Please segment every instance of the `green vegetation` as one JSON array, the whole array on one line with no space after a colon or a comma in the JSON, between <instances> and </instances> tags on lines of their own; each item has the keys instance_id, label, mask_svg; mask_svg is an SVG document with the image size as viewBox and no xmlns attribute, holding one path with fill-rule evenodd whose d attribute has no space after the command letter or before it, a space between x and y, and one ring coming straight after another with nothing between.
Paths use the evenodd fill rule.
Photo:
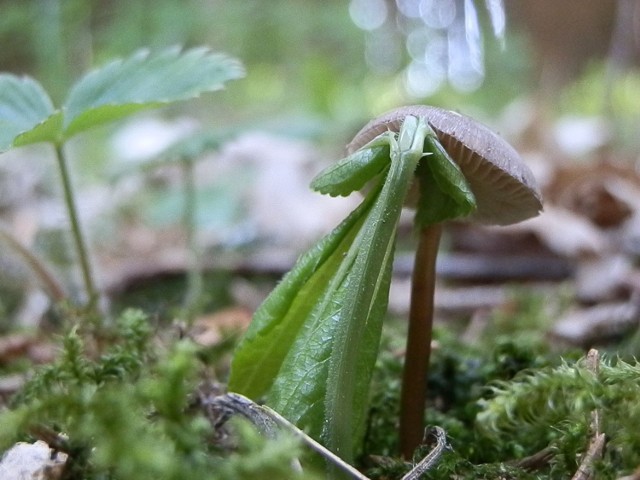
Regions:
<instances>
[{"instance_id":1,"label":"green vegetation","mask_svg":"<svg viewBox=\"0 0 640 480\"><path fill-rule=\"evenodd\" d=\"M44 440L70 457L62 480L196 479L213 480L296 478L311 480L346 475L328 455L314 451L311 437L318 439L373 480L399 479L434 448L429 434L411 459L399 457L402 377L406 324L388 316L386 306L400 213L415 172L423 186L416 216L417 229L472 213L477 205L468 183L425 122L411 116L398 134L387 132L315 177L313 190L335 196L363 190L365 198L358 208L298 261L255 314L253 324L242 343L233 334L206 348L190 340L189 323L199 314L231 303L232 271L202 272L203 256L197 241L198 215L230 215L234 182L208 190L197 185L194 168L202 156L218 149L239 132L255 127L292 136L304 136L335 153L363 118L403 103L427 103L493 115L534 86L529 51L520 35L507 32L505 48L485 34L486 84L472 94L445 86L425 99L414 99L402 88L402 65L410 53L401 47L394 71L369 73L365 48L371 37L350 22L348 1L265 0L140 0L1 0L0 43L11 46L0 53L0 75L0 152L46 142L56 160L73 241L70 255L61 241L56 253L78 263L84 288L64 284L37 251L29 251L0 224L3 252L33 272L52 300L51 321L37 333L59 344L54 362L34 368L28 358L0 358L2 374L29 371L25 385L0 408L0 452L20 441ZM601 478L618 478L636 471L640 463L640 365L632 356L616 357L614 347L594 364L580 351L551 351L544 334L555 319L545 307L546 298L523 289L514 292L510 308L494 313L473 345L461 342L451 325L434 327L434 351L429 365L427 409L417 411L426 425L446 431L448 447L423 479L565 479L585 465ZM131 211L144 210L152 227L173 222L184 231L190 254L186 273L153 280L112 299L112 314L102 311L85 228L79 220L75 186L93 186L114 173L106 146L112 131L104 127L144 111L166 106L161 115L176 116L186 112L206 126L158 155L115 175L152 174L169 165L181 167L181 190L167 192L165 184L141 193ZM608 78L606 64L597 63L561 93L554 113L610 117L615 144L636 151L640 77L636 69ZM280 425L276 439L257 422L209 403L228 388L265 402L306 432ZM0 331L12 334L11 314L20 307L22 285L0 283ZM607 443L590 458L588 451L600 433ZM627 347L634 354L638 338L630 338ZM243 272L253 284L265 278ZM224 87L225 95L201 96Z\"/></svg>"},{"instance_id":2,"label":"green vegetation","mask_svg":"<svg viewBox=\"0 0 640 480\"><path fill-rule=\"evenodd\" d=\"M407 116L399 133L385 132L345 159L321 172L312 184L315 189L333 195L347 195L375 178L375 184L360 206L341 224L303 257L257 312L249 330L234 354L229 388L255 399L267 394L271 406L350 463L362 438L370 378L377 353L383 317L385 313L399 216L419 161L426 156L429 167L418 168L418 176L434 188L421 195L415 221L420 227L469 214L475 207L475 200L460 170L439 145L436 135L422 118Z\"/></svg>"},{"instance_id":3,"label":"green vegetation","mask_svg":"<svg viewBox=\"0 0 640 480\"><path fill-rule=\"evenodd\" d=\"M190 478L206 479L283 478L291 475L290 463L302 453L298 442L284 435L276 440L268 442L247 426L239 425L237 431L237 452L229 453L218 438L225 435L211 424L216 419L204 417L204 408L195 407L195 397L203 367L198 360L197 349L188 341L173 342L165 348L157 346L148 318L141 312L132 310L122 314L108 337L101 340L109 345L104 352L94 351L96 338L74 328L63 339L62 355L55 363L39 369L14 400L11 410L0 413L0 449L8 448L12 442L38 436L48 431L49 438L57 438L63 449L71 454L71 462L65 474L65 479L125 479L132 478L164 480Z\"/></svg>"},{"instance_id":4,"label":"green vegetation","mask_svg":"<svg viewBox=\"0 0 640 480\"><path fill-rule=\"evenodd\" d=\"M73 86L61 107L55 108L51 99L41 85L31 78L5 74L0 75L0 123L3 127L0 133L0 153L12 147L20 147L41 142L48 142L53 145L64 192L64 199L70 222L76 252L82 273L88 311L98 320L97 306L99 293L95 284L93 270L77 211L77 201L72 187L64 145L70 138L91 128L123 118L145 109L155 108L177 101L196 97L202 93L221 89L225 82L243 76L243 69L240 63L223 55L211 53L203 48L181 52L177 47L156 54L140 51L124 61L115 61L86 75ZM187 197L192 201L193 195L189 189Z\"/></svg>"},{"instance_id":5,"label":"green vegetation","mask_svg":"<svg viewBox=\"0 0 640 480\"><path fill-rule=\"evenodd\" d=\"M576 472L594 434L592 425L594 412L598 412L600 432L605 434L607 441L604 457L595 461L596 473L603 478L615 478L631 471L638 465L637 404L640 363L607 358L601 359L595 374L584 359L557 361L547 348L543 337L514 339L491 345L490 336L474 347L463 344L445 332L437 331L438 349L434 352L429 377L431 409L426 412L426 424L444 427L451 447L428 478L494 478L498 475L516 479L543 478L559 479L570 477ZM372 397L364 448L368 455L383 456L367 472L370 478L398 478L409 469L407 465L395 459L397 448L396 416L399 410L399 399L401 359L393 353L398 337L397 326L391 324L383 337L383 348L372 380ZM544 451L537 461L528 464L522 460ZM416 453L415 462L428 452L428 445ZM371 466L371 458L361 460Z\"/></svg>"},{"instance_id":6,"label":"green vegetation","mask_svg":"<svg viewBox=\"0 0 640 480\"><path fill-rule=\"evenodd\" d=\"M39 368L0 418L0 448L8 448L14 441L46 437L72 456L65 479L184 478L216 479L289 477L291 461L302 459L305 471L292 478L317 479L306 460L310 452L292 437L264 438L244 423L223 426L197 399L207 391L201 380L210 367L200 359L208 358L205 351L186 340L158 339L148 317L139 311L126 311L99 339L89 331L74 327L63 337L61 355L55 363ZM497 475L515 479L566 478L574 474L591 439L593 412L598 412L601 432L607 436L605 456L593 465L604 479L630 472L638 464L637 403L640 365L608 358L600 361L596 374L583 360L554 362L542 336L515 337L494 343L489 333L474 348L460 343L450 333L437 329L435 335L440 347L435 350L429 375L431 406L426 412L425 423L446 429L449 446L428 478L493 478ZM374 370L362 452L356 463L371 479L400 478L411 466L397 458L397 414L399 410L401 357L396 354L405 329L394 320L385 327L380 354ZM525 306L520 317L525 320L540 311L540 303L521 296ZM416 451L414 462L429 452L430 444ZM527 463L522 460L544 451L539 460ZM217 362L220 355L206 360Z\"/></svg>"}]
</instances>

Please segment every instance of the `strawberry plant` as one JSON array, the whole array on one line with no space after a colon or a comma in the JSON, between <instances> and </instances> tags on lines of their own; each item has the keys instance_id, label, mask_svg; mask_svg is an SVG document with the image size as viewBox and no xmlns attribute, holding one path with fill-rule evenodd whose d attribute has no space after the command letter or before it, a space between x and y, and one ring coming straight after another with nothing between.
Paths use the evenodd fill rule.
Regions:
<instances>
[{"instance_id":1,"label":"strawberry plant","mask_svg":"<svg viewBox=\"0 0 640 480\"><path fill-rule=\"evenodd\" d=\"M210 52L207 48L196 48L184 51L178 48L172 48L157 53L141 50L124 60L116 60L80 78L72 87L62 105L56 107L43 87L34 79L5 73L0 75L0 153L12 148L43 142L51 143L57 163L75 247L82 273L88 312L96 312L98 293L88 251L81 227L65 149L66 141L91 128L118 120L142 110L159 107L178 101L197 97L203 93L221 89L227 81L242 77L244 72L240 62L224 55Z\"/></svg>"}]
</instances>

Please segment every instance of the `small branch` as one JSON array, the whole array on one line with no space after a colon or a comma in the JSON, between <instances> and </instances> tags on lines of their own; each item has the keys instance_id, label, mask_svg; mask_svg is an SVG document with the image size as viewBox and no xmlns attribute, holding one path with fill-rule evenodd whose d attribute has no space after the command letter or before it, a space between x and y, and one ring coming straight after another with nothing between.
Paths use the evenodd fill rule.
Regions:
<instances>
[{"instance_id":1,"label":"small branch","mask_svg":"<svg viewBox=\"0 0 640 480\"><path fill-rule=\"evenodd\" d=\"M599 374L599 365L600 359L598 350L594 349L590 349L586 357L586 365L589 371L597 378ZM592 421L591 419L590 430L594 436L598 436L600 433L600 413L597 409L591 412Z\"/></svg>"},{"instance_id":2,"label":"small branch","mask_svg":"<svg viewBox=\"0 0 640 480\"><path fill-rule=\"evenodd\" d=\"M446 432L440 427L436 426L433 428L436 441L436 445L413 469L403 476L401 480L417 480L430 469L437 464L441 456L448 447L446 440Z\"/></svg>"},{"instance_id":3,"label":"small branch","mask_svg":"<svg viewBox=\"0 0 640 480\"><path fill-rule=\"evenodd\" d=\"M591 412L591 421L590 428L592 436L588 449L584 456L578 469L571 480L589 480L593 478L594 474L594 463L602 457L604 446L606 441L606 437L604 433L600 433L600 428L601 420L599 410L596 409ZM586 359L586 365L588 370L597 378L599 371L599 364L600 360L598 350L592 348L588 353Z\"/></svg>"},{"instance_id":4,"label":"small branch","mask_svg":"<svg viewBox=\"0 0 640 480\"><path fill-rule=\"evenodd\" d=\"M623 477L620 477L616 480L640 480L640 467L637 467L631 474Z\"/></svg>"},{"instance_id":5,"label":"small branch","mask_svg":"<svg viewBox=\"0 0 640 480\"><path fill-rule=\"evenodd\" d=\"M400 421L400 453L406 459L410 459L415 449L421 442L424 430L424 413L427 395L427 380L428 368L431 351L432 329L434 310L435 268L436 259L442 228L440 223L423 228L420 232L413 273L407 342L402 383Z\"/></svg>"},{"instance_id":6,"label":"small branch","mask_svg":"<svg viewBox=\"0 0 640 480\"><path fill-rule=\"evenodd\" d=\"M9 231L0 224L0 239L6 243L14 253L18 254L27 264L38 279L42 286L54 302L61 302L67 299L67 294L63 286L49 269L45 263L26 247Z\"/></svg>"},{"instance_id":7,"label":"small branch","mask_svg":"<svg viewBox=\"0 0 640 480\"><path fill-rule=\"evenodd\" d=\"M206 402L223 408L232 414L239 414L251 422L261 433L269 438L275 438L277 434L276 426L289 432L332 464L355 480L371 480L359 471L323 446L269 407L259 405L244 396L234 393L228 393L223 395L216 396Z\"/></svg>"},{"instance_id":8,"label":"small branch","mask_svg":"<svg viewBox=\"0 0 640 480\"><path fill-rule=\"evenodd\" d=\"M525 470L537 470L544 467L548 466L550 462L554 455L554 449L551 447L547 447L534 454L509 463L517 467L521 468Z\"/></svg>"},{"instance_id":9,"label":"small branch","mask_svg":"<svg viewBox=\"0 0 640 480\"><path fill-rule=\"evenodd\" d=\"M604 433L601 433L592 438L588 449L578 469L572 478L572 480L589 480L593 478L594 470L593 472L594 462L601 458L602 456L606 438Z\"/></svg>"}]
</instances>

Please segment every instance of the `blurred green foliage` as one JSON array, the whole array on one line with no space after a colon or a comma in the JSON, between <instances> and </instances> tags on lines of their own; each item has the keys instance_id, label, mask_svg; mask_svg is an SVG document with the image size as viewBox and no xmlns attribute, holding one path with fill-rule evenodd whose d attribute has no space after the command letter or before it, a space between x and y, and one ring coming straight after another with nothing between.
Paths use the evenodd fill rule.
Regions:
<instances>
[{"instance_id":1,"label":"blurred green foliage","mask_svg":"<svg viewBox=\"0 0 640 480\"><path fill-rule=\"evenodd\" d=\"M230 87L224 100L205 99L199 103L207 111L214 100L218 119L221 112L233 118L271 117L293 113L313 113L347 122L355 122L402 103L425 102L456 109L475 105L476 109L494 112L528 86L528 53L521 37L508 34L505 50L493 37L485 39L487 81L477 92L465 94L446 87L427 99L412 99L403 91L400 72L371 73L365 60L365 34L351 22L348 0L286 0L244 0L240 2L228 0L140 0L133 2L122 0L0 0L0 42L11 47L0 51L0 70L27 73L40 80L57 101L75 79L88 68L113 58L126 56L140 47L159 48L178 44L187 47L203 44L241 59L249 70L247 79Z\"/></svg>"},{"instance_id":2,"label":"blurred green foliage","mask_svg":"<svg viewBox=\"0 0 640 480\"><path fill-rule=\"evenodd\" d=\"M637 126L640 121L640 68L633 68L623 71L615 71L605 62L595 62L590 64L580 77L563 91L560 101L557 106L558 113L583 117L598 117L607 118L611 121L610 132L614 144L621 147L633 155L640 146Z\"/></svg>"},{"instance_id":3,"label":"blurred green foliage","mask_svg":"<svg viewBox=\"0 0 640 480\"><path fill-rule=\"evenodd\" d=\"M142 0L134 2L123 0L6 0L1 2L0 41L13 47L0 52L0 70L27 73L39 79L57 100L79 74L91 66L115 57L126 56L139 47L159 48L178 44L185 46L205 45L243 59L251 67L252 83L235 90L236 95L249 107L255 102L271 104L270 108L287 103L326 112L335 88L345 81L357 83L365 72L360 31L351 24L345 1L320 2L308 0L293 2L278 0L267 2L252 0L239 2L215 0Z\"/></svg>"}]
</instances>

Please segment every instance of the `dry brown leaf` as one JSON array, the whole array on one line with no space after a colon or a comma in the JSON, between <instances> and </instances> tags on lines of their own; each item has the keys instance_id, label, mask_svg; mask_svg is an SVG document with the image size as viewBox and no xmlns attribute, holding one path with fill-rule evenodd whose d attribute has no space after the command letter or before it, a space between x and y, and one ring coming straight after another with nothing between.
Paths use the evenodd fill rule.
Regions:
<instances>
[{"instance_id":1,"label":"dry brown leaf","mask_svg":"<svg viewBox=\"0 0 640 480\"><path fill-rule=\"evenodd\" d=\"M218 344L231 335L236 335L242 333L248 326L251 320L252 315L250 311L243 307L232 307L221 310L209 315L202 316L195 320L194 324L188 335L198 344L205 347L211 347Z\"/></svg>"},{"instance_id":2,"label":"dry brown leaf","mask_svg":"<svg viewBox=\"0 0 640 480\"><path fill-rule=\"evenodd\" d=\"M0 337L0 364L5 363L9 363L19 358L27 358L35 363L47 363L53 360L55 356L55 349L52 344L36 336L22 333L16 333Z\"/></svg>"},{"instance_id":3,"label":"dry brown leaf","mask_svg":"<svg viewBox=\"0 0 640 480\"><path fill-rule=\"evenodd\" d=\"M607 343L637 328L640 320L640 304L635 297L628 301L603 304L593 307L574 310L563 317L555 324L550 333L553 338L574 345L586 347L594 345Z\"/></svg>"},{"instance_id":4,"label":"dry brown leaf","mask_svg":"<svg viewBox=\"0 0 640 480\"><path fill-rule=\"evenodd\" d=\"M565 208L587 219L600 228L607 228L618 227L638 211L639 203L628 196L630 191L640 195L640 177L637 171L630 165L619 163L603 162L588 164L574 164L558 169L555 174L555 178L548 187L545 196L548 202Z\"/></svg>"},{"instance_id":5,"label":"dry brown leaf","mask_svg":"<svg viewBox=\"0 0 640 480\"><path fill-rule=\"evenodd\" d=\"M559 208L549 205L545 205L545 211L537 217L505 228L514 232L523 232L528 231L534 233L553 253L571 258L590 257L601 254L606 250L607 240L603 233L588 220L567 209Z\"/></svg>"}]
</instances>

